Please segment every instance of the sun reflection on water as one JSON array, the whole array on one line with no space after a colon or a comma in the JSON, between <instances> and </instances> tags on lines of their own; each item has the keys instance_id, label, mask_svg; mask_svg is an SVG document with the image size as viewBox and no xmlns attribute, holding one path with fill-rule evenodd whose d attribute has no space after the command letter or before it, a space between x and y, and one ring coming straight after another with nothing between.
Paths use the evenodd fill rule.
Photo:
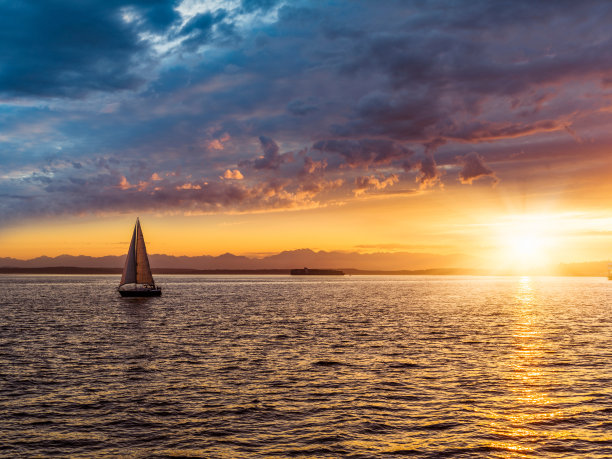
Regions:
<instances>
[{"instance_id":1,"label":"sun reflection on water","mask_svg":"<svg viewBox=\"0 0 612 459\"><path fill-rule=\"evenodd\" d=\"M514 299L514 312L516 320L512 328L513 351L510 355L506 368L502 370L505 374L514 403L511 409L501 413L492 424L493 433L507 440L509 450L523 453L528 451L525 447L525 440L536 441L540 438L549 436L537 428L533 428L529 425L534 422L547 423L561 415L561 411L551 411L546 408L555 402L544 389L550 386L552 381L547 371L541 367L541 363L550 348L538 323L539 304L534 289L534 279L528 276L519 278Z\"/></svg>"}]
</instances>

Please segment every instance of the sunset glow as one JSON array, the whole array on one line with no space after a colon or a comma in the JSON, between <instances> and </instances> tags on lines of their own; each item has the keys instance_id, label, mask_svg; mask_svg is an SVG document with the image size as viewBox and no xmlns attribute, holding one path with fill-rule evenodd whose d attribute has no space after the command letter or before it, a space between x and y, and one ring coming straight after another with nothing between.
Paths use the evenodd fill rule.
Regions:
<instances>
[{"instance_id":1,"label":"sunset glow","mask_svg":"<svg viewBox=\"0 0 612 459\"><path fill-rule=\"evenodd\" d=\"M601 6L577 4L556 9L549 5L507 6L506 21L483 3L463 8L389 3L357 6L352 2L205 2L186 0L153 8L140 3L90 8L68 2L32 9L15 7L3 41L8 63L0 74L0 257L29 258L67 254L97 256L122 254L136 217L140 217L152 253L187 256L233 254L257 257L299 249L366 254L418 254L433 269L441 262L472 268L515 267L520 270L570 263L600 261L612 257L611 154L612 95L609 83L612 64L607 54L612 37ZM39 27L40 19L57 16L48 29ZM75 39L74 46L61 40L63 30ZM547 28L538 18L563 27ZM100 27L87 29L88 18Z\"/></svg>"}]
</instances>

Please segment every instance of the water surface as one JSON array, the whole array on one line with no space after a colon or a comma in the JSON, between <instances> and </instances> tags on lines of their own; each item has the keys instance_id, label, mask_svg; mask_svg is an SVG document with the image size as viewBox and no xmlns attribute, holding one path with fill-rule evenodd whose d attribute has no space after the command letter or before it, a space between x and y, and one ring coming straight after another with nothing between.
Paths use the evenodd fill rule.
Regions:
<instances>
[{"instance_id":1,"label":"water surface","mask_svg":"<svg viewBox=\"0 0 612 459\"><path fill-rule=\"evenodd\" d=\"M159 277L165 293L161 298L123 299L115 291L119 276L0 276L0 455L6 457L38 455L84 457L356 457L612 457L612 282L595 278L532 278L380 276L326 277L244 276Z\"/></svg>"}]
</instances>

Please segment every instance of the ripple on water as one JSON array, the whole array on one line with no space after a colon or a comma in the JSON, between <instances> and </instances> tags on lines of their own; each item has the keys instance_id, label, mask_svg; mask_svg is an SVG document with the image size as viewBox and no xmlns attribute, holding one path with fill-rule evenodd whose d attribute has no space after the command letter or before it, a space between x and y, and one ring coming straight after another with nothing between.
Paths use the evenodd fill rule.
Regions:
<instances>
[{"instance_id":1,"label":"ripple on water","mask_svg":"<svg viewBox=\"0 0 612 459\"><path fill-rule=\"evenodd\" d=\"M590 457L612 457L612 386L610 306L605 302L612 284L599 279L438 277L350 277L338 279L295 279L288 276L170 276L160 279L165 288L164 297L128 302L115 295L116 276L0 276L0 420L0 456L146 457Z\"/></svg>"}]
</instances>

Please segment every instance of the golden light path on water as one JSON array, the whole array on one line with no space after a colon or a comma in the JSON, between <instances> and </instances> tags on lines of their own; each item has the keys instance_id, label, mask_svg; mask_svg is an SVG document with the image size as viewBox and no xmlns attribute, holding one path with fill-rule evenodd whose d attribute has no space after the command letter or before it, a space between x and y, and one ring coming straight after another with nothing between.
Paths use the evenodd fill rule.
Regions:
<instances>
[{"instance_id":1,"label":"golden light path on water","mask_svg":"<svg viewBox=\"0 0 612 459\"><path fill-rule=\"evenodd\" d=\"M609 442L612 438L609 434L597 435L588 429L574 428L570 430L554 428L592 409L579 405L591 401L593 397L571 395L572 379L559 379L561 372L555 371L555 364L541 365L545 359L564 359L563 350L557 347L557 340L545 335L542 325L546 320L541 301L534 290L534 280L528 276L518 278L515 299L516 317L513 329L514 352L510 354L506 370L509 374L509 389L514 408L500 413L492 413L491 432L495 435L508 438L507 442L491 442L490 446L508 450L502 457L532 457L535 453L535 447L525 445L526 439L533 443L544 441L558 443L579 437L593 441ZM562 397L553 397L548 394L552 388L564 384L567 388L567 394L563 393ZM565 448L551 447L551 451L562 452ZM570 403L574 405L570 407L558 407ZM577 429L581 435L576 435Z\"/></svg>"}]
</instances>

